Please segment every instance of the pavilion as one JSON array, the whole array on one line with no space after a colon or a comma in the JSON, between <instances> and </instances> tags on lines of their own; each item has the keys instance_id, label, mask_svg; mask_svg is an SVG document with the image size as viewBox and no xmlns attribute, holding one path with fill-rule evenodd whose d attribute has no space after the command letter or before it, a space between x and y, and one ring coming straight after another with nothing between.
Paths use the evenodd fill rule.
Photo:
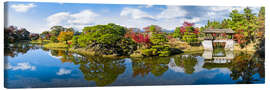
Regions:
<instances>
[{"instance_id":1,"label":"pavilion","mask_svg":"<svg viewBox=\"0 0 270 90\"><path fill-rule=\"evenodd\" d=\"M235 32L233 30L229 29L206 29L208 30L204 30L203 33L205 33L205 37L203 41L202 40L202 44L204 48L204 50L213 50L214 46L213 48L213 43L219 42L220 43L225 43L225 45L224 49L227 50L233 50L234 46L233 36Z\"/></svg>"}]
</instances>

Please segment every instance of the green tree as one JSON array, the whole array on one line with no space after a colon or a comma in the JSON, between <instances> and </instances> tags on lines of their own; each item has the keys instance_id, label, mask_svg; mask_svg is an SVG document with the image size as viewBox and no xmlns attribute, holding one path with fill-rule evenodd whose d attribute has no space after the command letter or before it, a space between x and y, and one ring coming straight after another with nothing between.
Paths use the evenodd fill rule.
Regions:
<instances>
[{"instance_id":1,"label":"green tree","mask_svg":"<svg viewBox=\"0 0 270 90\"><path fill-rule=\"evenodd\" d=\"M229 23L229 27L236 32L235 37L235 38L243 49L247 44L248 44L254 41L255 39L255 30L258 28L256 22L257 18L255 14L254 13L253 14L251 9L247 7L247 8L244 9L244 13L242 14L237 11L238 10L233 10L230 14L231 22Z\"/></svg>"},{"instance_id":2,"label":"green tree","mask_svg":"<svg viewBox=\"0 0 270 90\"><path fill-rule=\"evenodd\" d=\"M150 41L155 45L164 45L167 41L168 43L168 40L165 34L163 33L153 33L151 37L150 36Z\"/></svg>"},{"instance_id":3,"label":"green tree","mask_svg":"<svg viewBox=\"0 0 270 90\"><path fill-rule=\"evenodd\" d=\"M74 32L76 31L72 28L65 28L65 31L68 32Z\"/></svg>"},{"instance_id":4,"label":"green tree","mask_svg":"<svg viewBox=\"0 0 270 90\"><path fill-rule=\"evenodd\" d=\"M151 25L149 26L144 28L145 31L148 32L161 32L162 28L159 26L155 25Z\"/></svg>"},{"instance_id":5,"label":"green tree","mask_svg":"<svg viewBox=\"0 0 270 90\"><path fill-rule=\"evenodd\" d=\"M125 27L111 23L104 25L88 26L83 28L83 33L78 36L77 41L79 45L76 46L78 46L93 50L97 53L108 55L112 54L121 55L125 55L130 54L134 51L135 51L136 44L131 40L125 38L124 36L127 30ZM77 40L72 40L75 41Z\"/></svg>"},{"instance_id":6,"label":"green tree","mask_svg":"<svg viewBox=\"0 0 270 90\"><path fill-rule=\"evenodd\" d=\"M73 35L73 32L60 32L60 33L57 39L60 41L65 41L66 45L67 44L69 43L67 41L72 39Z\"/></svg>"},{"instance_id":7,"label":"green tree","mask_svg":"<svg viewBox=\"0 0 270 90\"><path fill-rule=\"evenodd\" d=\"M180 27L176 27L175 32L174 30L173 37L176 38L183 38L180 36L182 36L180 31Z\"/></svg>"},{"instance_id":8,"label":"green tree","mask_svg":"<svg viewBox=\"0 0 270 90\"><path fill-rule=\"evenodd\" d=\"M83 29L84 33L89 34L90 41L93 43L108 44L114 44L124 36L126 30L127 29L121 26L110 23L111 24L105 25L99 25L88 27L86 27Z\"/></svg>"},{"instance_id":9,"label":"green tree","mask_svg":"<svg viewBox=\"0 0 270 90\"><path fill-rule=\"evenodd\" d=\"M66 29L62 26L54 26L50 28L50 34L52 34L52 35L57 37L60 33L61 32L65 30Z\"/></svg>"},{"instance_id":10,"label":"green tree","mask_svg":"<svg viewBox=\"0 0 270 90\"><path fill-rule=\"evenodd\" d=\"M257 35L256 35L258 38L260 40L264 38L265 26L265 7L261 7L259 12L257 22L258 26L258 30L256 31Z\"/></svg>"},{"instance_id":11,"label":"green tree","mask_svg":"<svg viewBox=\"0 0 270 90\"><path fill-rule=\"evenodd\" d=\"M58 42L57 37L56 36L52 36L50 39L51 42Z\"/></svg>"},{"instance_id":12,"label":"green tree","mask_svg":"<svg viewBox=\"0 0 270 90\"><path fill-rule=\"evenodd\" d=\"M41 38L48 40L50 39L50 36L49 31L44 31L40 34Z\"/></svg>"}]
</instances>

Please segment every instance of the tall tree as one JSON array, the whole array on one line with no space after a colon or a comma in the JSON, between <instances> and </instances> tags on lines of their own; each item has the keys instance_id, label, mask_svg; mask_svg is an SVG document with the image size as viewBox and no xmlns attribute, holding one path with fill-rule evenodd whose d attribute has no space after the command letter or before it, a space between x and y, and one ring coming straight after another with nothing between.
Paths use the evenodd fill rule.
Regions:
<instances>
[{"instance_id":1,"label":"tall tree","mask_svg":"<svg viewBox=\"0 0 270 90\"><path fill-rule=\"evenodd\" d=\"M265 7L261 7L259 12L257 21L258 25L258 29L256 33L258 34L256 35L259 39L264 38L265 26Z\"/></svg>"},{"instance_id":2,"label":"tall tree","mask_svg":"<svg viewBox=\"0 0 270 90\"><path fill-rule=\"evenodd\" d=\"M174 33L174 36L179 38L184 41L189 43L190 44L194 42L197 42L198 40L199 32L199 28L194 28L194 23L184 22L182 26L177 28L176 29Z\"/></svg>"},{"instance_id":3,"label":"tall tree","mask_svg":"<svg viewBox=\"0 0 270 90\"><path fill-rule=\"evenodd\" d=\"M72 39L74 33L72 32L60 32L60 33L57 39L60 41L65 41L66 45L67 44L69 43L67 41Z\"/></svg>"},{"instance_id":4,"label":"tall tree","mask_svg":"<svg viewBox=\"0 0 270 90\"><path fill-rule=\"evenodd\" d=\"M51 30L50 33L51 34L54 36L58 36L60 33L61 32L65 30L66 29L62 26L54 26L49 29Z\"/></svg>"}]
</instances>

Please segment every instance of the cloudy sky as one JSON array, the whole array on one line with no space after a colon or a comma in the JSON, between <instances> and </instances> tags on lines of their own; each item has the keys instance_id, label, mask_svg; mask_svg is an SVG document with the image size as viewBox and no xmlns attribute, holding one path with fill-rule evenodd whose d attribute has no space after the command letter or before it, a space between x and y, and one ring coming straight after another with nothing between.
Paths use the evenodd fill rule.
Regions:
<instances>
[{"instance_id":1,"label":"cloudy sky","mask_svg":"<svg viewBox=\"0 0 270 90\"><path fill-rule=\"evenodd\" d=\"M42 31L49 30L50 27L56 25L61 25L67 27L72 27L77 30L81 30L85 26L90 26L100 24L115 23L123 26L130 27L142 28L149 25L158 25L167 30L174 30L176 27L181 26L184 21L187 21L195 23L195 26L199 27L205 25L207 22L207 20L213 21L214 20L219 21L225 18L228 18L231 10L236 9L242 12L246 6L230 6L232 7L224 6L177 6L155 5L131 5L101 4L89 4L67 3L49 3L15 2L9 2L5 4L7 19L7 26L12 25L25 28L31 32L37 33L41 33ZM250 7L254 13L258 12L260 7Z\"/></svg>"}]
</instances>

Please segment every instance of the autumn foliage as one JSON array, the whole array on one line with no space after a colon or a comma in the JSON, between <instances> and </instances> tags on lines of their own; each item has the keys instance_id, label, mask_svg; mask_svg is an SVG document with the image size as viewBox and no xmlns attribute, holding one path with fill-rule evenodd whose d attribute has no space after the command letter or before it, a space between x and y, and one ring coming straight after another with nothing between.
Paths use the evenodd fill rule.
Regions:
<instances>
[{"instance_id":1,"label":"autumn foliage","mask_svg":"<svg viewBox=\"0 0 270 90\"><path fill-rule=\"evenodd\" d=\"M181 27L177 27L175 30L174 34L173 35L174 38L178 38L182 40L183 41L190 43L196 43L198 41L198 37L200 33L200 32L199 28L195 28L194 25L194 23L187 22L185 21Z\"/></svg>"},{"instance_id":2,"label":"autumn foliage","mask_svg":"<svg viewBox=\"0 0 270 90\"><path fill-rule=\"evenodd\" d=\"M143 44L143 45L150 44L150 39L148 34L138 33L134 32L130 32L126 34L125 37L128 38L132 38L132 41L133 39L136 43Z\"/></svg>"},{"instance_id":3,"label":"autumn foliage","mask_svg":"<svg viewBox=\"0 0 270 90\"><path fill-rule=\"evenodd\" d=\"M60 32L60 33L57 39L60 41L65 41L67 45L69 43L67 41L72 39L74 32L70 32L68 31L66 32Z\"/></svg>"}]
</instances>

